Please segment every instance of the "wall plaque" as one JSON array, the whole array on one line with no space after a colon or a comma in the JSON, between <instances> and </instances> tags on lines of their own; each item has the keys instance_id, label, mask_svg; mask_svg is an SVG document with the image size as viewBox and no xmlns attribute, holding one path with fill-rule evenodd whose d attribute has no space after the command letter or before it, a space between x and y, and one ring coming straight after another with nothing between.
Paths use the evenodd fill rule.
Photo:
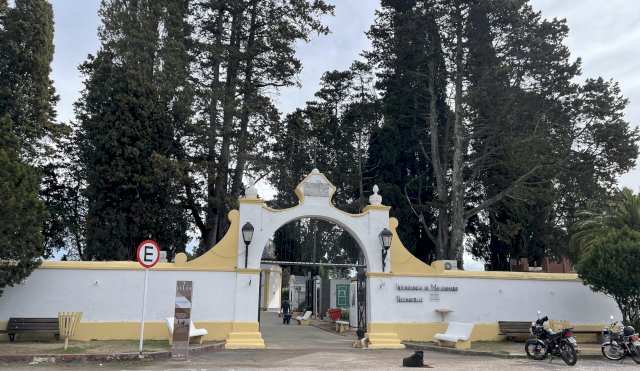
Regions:
<instances>
[{"instance_id":1,"label":"wall plaque","mask_svg":"<svg viewBox=\"0 0 640 371\"><path fill-rule=\"evenodd\" d=\"M329 184L323 183L315 183L307 182L309 183L304 183L303 188L303 193L305 196L309 196L326 197L330 196L332 190Z\"/></svg>"}]
</instances>

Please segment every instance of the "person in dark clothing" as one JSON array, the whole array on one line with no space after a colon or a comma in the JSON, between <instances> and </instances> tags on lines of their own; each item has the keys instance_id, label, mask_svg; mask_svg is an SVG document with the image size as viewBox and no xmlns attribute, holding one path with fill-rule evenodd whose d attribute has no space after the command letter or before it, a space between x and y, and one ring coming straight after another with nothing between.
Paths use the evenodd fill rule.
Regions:
<instances>
[{"instance_id":1,"label":"person in dark clothing","mask_svg":"<svg viewBox=\"0 0 640 371\"><path fill-rule=\"evenodd\" d=\"M283 320L283 324L290 324L290 320L292 315L291 312L290 304L287 300L283 300L282 304L281 309Z\"/></svg>"}]
</instances>

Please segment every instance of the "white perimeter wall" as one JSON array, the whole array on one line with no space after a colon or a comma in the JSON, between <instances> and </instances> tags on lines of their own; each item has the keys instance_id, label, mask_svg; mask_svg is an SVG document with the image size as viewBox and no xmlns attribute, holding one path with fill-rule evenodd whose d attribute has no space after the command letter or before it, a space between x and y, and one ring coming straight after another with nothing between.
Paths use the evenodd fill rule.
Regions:
<instances>
[{"instance_id":1,"label":"white perimeter wall","mask_svg":"<svg viewBox=\"0 0 640 371\"><path fill-rule=\"evenodd\" d=\"M537 309L552 319L568 320L575 324L608 324L609 314L621 320L621 315L614 300L602 294L593 292L579 281L558 281L458 278L424 277L395 277L388 278L371 278L367 287L369 300L368 307L368 322L441 322L441 315L434 309L441 308L454 310L445 316L445 322L494 323L501 320L522 321L534 321L537 317ZM404 290L398 290L396 285L421 285L456 286L460 289L456 292L443 292ZM398 303L396 296L423 298L423 303ZM439 302L429 302L431 293L439 293Z\"/></svg>"},{"instance_id":2,"label":"white perimeter wall","mask_svg":"<svg viewBox=\"0 0 640 371\"><path fill-rule=\"evenodd\" d=\"M69 269L36 269L23 284L5 288L4 294L0 298L0 320L6 320L10 317L57 317L58 311L83 311L82 322L116 322L141 321L142 300L144 285L144 270L91 270ZM159 271L149 270L148 275L147 299L145 321L160 321L174 314L176 280L193 280L192 317L194 321L233 321L235 312L236 272L174 271Z\"/></svg>"},{"instance_id":3,"label":"white perimeter wall","mask_svg":"<svg viewBox=\"0 0 640 371\"><path fill-rule=\"evenodd\" d=\"M614 301L604 295L595 293L578 281L554 281L433 277L393 277L387 278L371 277L368 283L368 322L432 323L442 321L435 309L442 308L454 310L445 317L445 322L494 323L501 320L535 320L537 309L550 318L568 320L575 324L607 324L609 314L621 320L620 313ZM119 322L140 321L145 271L134 270L36 269L24 284L6 288L0 300L0 321L13 317L56 317L58 311L83 311L83 322ZM196 321L248 321L257 319L258 285L252 285L249 280L258 281L258 275L237 275L233 272L191 271L149 271L146 321L160 321L173 314L176 280L192 280L194 284L192 317ZM458 292L439 292L439 302L429 302L431 291L398 290L395 285L419 285L458 286ZM398 303L396 296L422 298L422 303ZM236 295L241 291L246 300L237 301ZM351 317L355 321L355 307L351 307ZM352 282L350 296L355 294ZM276 279L271 282L277 286Z\"/></svg>"}]
</instances>

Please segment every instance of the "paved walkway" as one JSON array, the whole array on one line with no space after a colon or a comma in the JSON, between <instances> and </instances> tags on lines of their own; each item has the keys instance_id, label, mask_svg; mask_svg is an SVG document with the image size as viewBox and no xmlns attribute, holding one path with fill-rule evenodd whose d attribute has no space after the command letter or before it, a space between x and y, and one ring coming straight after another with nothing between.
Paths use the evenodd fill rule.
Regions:
<instances>
[{"instance_id":1,"label":"paved walkway","mask_svg":"<svg viewBox=\"0 0 640 371\"><path fill-rule=\"evenodd\" d=\"M282 324L282 318L278 317L277 313L263 312L261 314L260 330L267 349L324 349L328 350L343 349L350 349L357 338L354 330L352 330L339 334L332 330L329 321L311 320L311 325L298 325L296 320L292 318L290 325Z\"/></svg>"}]
</instances>

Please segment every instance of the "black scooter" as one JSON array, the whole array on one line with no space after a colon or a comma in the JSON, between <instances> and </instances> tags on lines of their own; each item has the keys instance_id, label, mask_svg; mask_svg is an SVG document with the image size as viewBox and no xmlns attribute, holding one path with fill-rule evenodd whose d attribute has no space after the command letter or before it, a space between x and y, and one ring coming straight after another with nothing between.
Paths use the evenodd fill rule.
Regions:
<instances>
[{"instance_id":1,"label":"black scooter","mask_svg":"<svg viewBox=\"0 0 640 371\"><path fill-rule=\"evenodd\" d=\"M544 360L551 354L550 363L553 359L553 357L559 355L567 365L574 366L577 362L577 343L573 335L573 328L566 328L557 333L543 327L544 322L548 321L548 317L546 316L532 323L530 330L532 334L536 335L536 339L528 339L525 344L525 349L527 356L535 360ZM539 317L540 311L537 312Z\"/></svg>"}]
</instances>

